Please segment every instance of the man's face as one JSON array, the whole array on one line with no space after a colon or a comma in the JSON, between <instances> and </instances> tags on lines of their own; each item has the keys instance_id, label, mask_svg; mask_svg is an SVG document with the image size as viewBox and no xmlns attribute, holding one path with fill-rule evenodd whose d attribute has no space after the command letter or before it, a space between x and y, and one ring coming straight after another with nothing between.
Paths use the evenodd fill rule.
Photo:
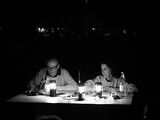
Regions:
<instances>
[{"instance_id":1,"label":"man's face","mask_svg":"<svg viewBox=\"0 0 160 120\"><path fill-rule=\"evenodd\" d=\"M56 76L57 75L57 71L59 67L59 65L57 61L50 61L48 64L48 71L51 76Z\"/></svg>"}]
</instances>

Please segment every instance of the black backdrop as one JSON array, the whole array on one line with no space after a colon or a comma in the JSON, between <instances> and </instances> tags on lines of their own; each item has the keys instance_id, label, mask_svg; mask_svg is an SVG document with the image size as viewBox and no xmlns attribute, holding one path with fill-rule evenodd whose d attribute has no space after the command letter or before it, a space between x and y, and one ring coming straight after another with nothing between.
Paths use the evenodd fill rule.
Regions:
<instances>
[{"instance_id":1,"label":"black backdrop","mask_svg":"<svg viewBox=\"0 0 160 120\"><path fill-rule=\"evenodd\" d=\"M125 39L119 40L121 39L109 40L102 37L89 39L88 35L85 40L81 39L82 40L71 40L63 38L56 41L52 40L42 39L36 34L31 33L27 34L22 32L17 33L14 31L7 30L4 45L6 46L3 50L3 60L2 65L4 69L3 72L3 77L8 79L4 82L7 84L9 80L13 84L9 84L10 88L16 91L20 92L21 89L24 90L26 83L33 78L40 68L45 67L45 62L49 57L54 56L58 58L62 67L68 69L71 74L76 81L78 81L78 71L81 70L81 80L84 81L96 77L96 75L100 74L100 62L104 61L112 67L113 71L116 75L119 75L120 71L123 71L130 82L136 83L136 73L137 75L136 68L136 39L131 38L131 40Z\"/></svg>"},{"instance_id":2,"label":"black backdrop","mask_svg":"<svg viewBox=\"0 0 160 120\"><path fill-rule=\"evenodd\" d=\"M155 40L159 40L159 26L156 7L150 11L145 8L141 11L141 7L128 5L108 3L107 8L105 2L96 3L90 1L87 5L81 2L73 2L73 1L62 3L62 1L54 4L50 3L24 3L12 4L4 3L4 7L1 7L1 11L2 15L0 32L1 36L1 52L2 50L1 59L1 67L2 71L1 80L2 97L2 98L7 99L24 90L27 82L33 78L38 70L42 67L44 67L46 59L55 54L60 60L61 66L69 70L71 74L77 82L78 76L78 71L81 70L81 76L82 82L99 74L100 66L100 62L104 60L113 67L116 74L123 70L126 75L127 79L130 83L135 83L143 97L149 97L157 94L158 84L158 79L153 77L157 77L156 70L148 67L157 66L158 46L154 44ZM35 30L38 24L44 24L50 26L58 26L62 25L76 31L78 35L73 40L73 36L68 38L64 37L63 39L59 38L52 40L42 39L36 32ZM91 23L100 27L104 30L100 35L91 34L87 36L85 34L85 25L90 25ZM104 37L104 32L109 31L115 32L120 31L125 28L132 33L124 35L115 34L110 38ZM89 22L84 20L89 16ZM153 86L149 82L153 80Z\"/></svg>"}]
</instances>

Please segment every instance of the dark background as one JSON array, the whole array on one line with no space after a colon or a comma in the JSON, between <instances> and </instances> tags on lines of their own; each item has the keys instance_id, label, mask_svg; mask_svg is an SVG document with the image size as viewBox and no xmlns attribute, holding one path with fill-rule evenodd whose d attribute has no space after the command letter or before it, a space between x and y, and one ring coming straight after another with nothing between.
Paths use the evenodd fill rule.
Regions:
<instances>
[{"instance_id":1,"label":"dark background","mask_svg":"<svg viewBox=\"0 0 160 120\"><path fill-rule=\"evenodd\" d=\"M14 2L7 3L3 3L0 9L1 13L0 30L1 52L2 50L1 59L1 68L2 72L1 79L2 98L5 100L25 90L27 82L33 78L40 68L44 67L47 59L52 56L56 56L60 61L61 66L69 70L74 79L78 82L78 71L81 70L81 80L85 81L88 79L93 78L100 73L100 61L106 61L112 68L114 74L118 76L122 70L125 74L126 78L129 83L134 83L137 87L141 98L146 99L157 94L158 86L158 80L155 70L152 66L157 67L158 48L158 44L154 44L159 40L159 26L158 7L154 4L126 3L114 3L103 1L89 1L86 3L82 0L67 0L65 1L59 0L54 2L26 2L18 3ZM61 36L58 32L48 38L41 34L36 29L40 26L50 29L52 27L56 28L58 27L66 29ZM96 31L90 30L95 26ZM123 32L124 29L126 33Z\"/></svg>"}]
</instances>

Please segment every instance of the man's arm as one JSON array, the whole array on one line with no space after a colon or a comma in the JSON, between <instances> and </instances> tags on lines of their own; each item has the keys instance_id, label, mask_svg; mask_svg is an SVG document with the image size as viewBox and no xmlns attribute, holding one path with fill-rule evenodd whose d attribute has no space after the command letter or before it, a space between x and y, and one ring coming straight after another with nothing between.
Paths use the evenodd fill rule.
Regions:
<instances>
[{"instance_id":1,"label":"man's arm","mask_svg":"<svg viewBox=\"0 0 160 120\"><path fill-rule=\"evenodd\" d=\"M45 74L45 70L43 69L39 71L36 75L34 79L29 82L28 87L29 89L33 91L37 91L41 86L40 85L42 84Z\"/></svg>"},{"instance_id":2,"label":"man's arm","mask_svg":"<svg viewBox=\"0 0 160 120\"><path fill-rule=\"evenodd\" d=\"M92 80L91 79L86 81L85 84L85 91L93 91L91 92L95 91L95 86L96 82L100 82L100 76L98 76Z\"/></svg>"},{"instance_id":3,"label":"man's arm","mask_svg":"<svg viewBox=\"0 0 160 120\"><path fill-rule=\"evenodd\" d=\"M63 70L62 73L65 85L64 83L64 86L57 86L57 90L77 90L77 84L73 78L72 77L67 70Z\"/></svg>"},{"instance_id":4,"label":"man's arm","mask_svg":"<svg viewBox=\"0 0 160 120\"><path fill-rule=\"evenodd\" d=\"M93 80L89 79L91 80L87 80L84 85L84 88L86 92L89 91L94 91L94 87L95 83L94 84Z\"/></svg>"},{"instance_id":5,"label":"man's arm","mask_svg":"<svg viewBox=\"0 0 160 120\"><path fill-rule=\"evenodd\" d=\"M114 77L112 77L112 87L115 88L119 87L118 79L117 79Z\"/></svg>"}]
</instances>

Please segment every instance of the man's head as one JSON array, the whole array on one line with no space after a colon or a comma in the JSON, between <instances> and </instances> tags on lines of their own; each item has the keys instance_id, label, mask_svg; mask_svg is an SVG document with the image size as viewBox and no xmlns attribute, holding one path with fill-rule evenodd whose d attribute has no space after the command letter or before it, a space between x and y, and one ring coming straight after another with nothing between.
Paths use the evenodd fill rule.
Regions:
<instances>
[{"instance_id":1,"label":"man's head","mask_svg":"<svg viewBox=\"0 0 160 120\"><path fill-rule=\"evenodd\" d=\"M104 63L101 64L102 75L107 78L109 77L111 73L111 69Z\"/></svg>"},{"instance_id":2,"label":"man's head","mask_svg":"<svg viewBox=\"0 0 160 120\"><path fill-rule=\"evenodd\" d=\"M57 74L57 72L60 66L58 60L54 58L51 59L47 61L48 71L49 75L54 76L58 75Z\"/></svg>"}]
</instances>

